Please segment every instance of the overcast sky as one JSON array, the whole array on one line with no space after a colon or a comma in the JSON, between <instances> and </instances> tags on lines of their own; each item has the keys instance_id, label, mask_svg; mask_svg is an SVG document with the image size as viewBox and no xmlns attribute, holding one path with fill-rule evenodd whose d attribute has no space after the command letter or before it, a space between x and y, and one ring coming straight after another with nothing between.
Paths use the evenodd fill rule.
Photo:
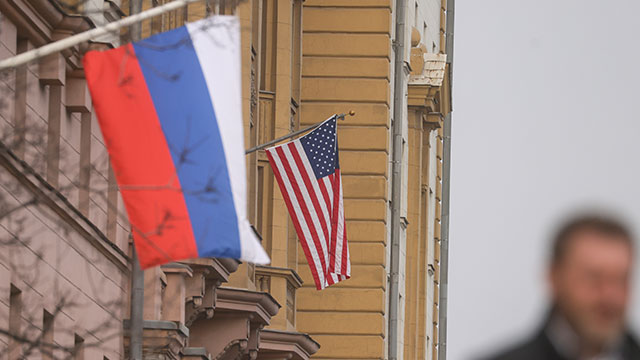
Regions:
<instances>
[{"instance_id":1,"label":"overcast sky","mask_svg":"<svg viewBox=\"0 0 640 360\"><path fill-rule=\"evenodd\" d=\"M640 138L640 0L458 0L456 4L452 154L449 331L448 360L469 359L500 348L533 330L546 306L544 272L549 234L562 215L586 205L599 204L624 213L640 234ZM640 296L634 296L633 325L640 330ZM636 293L640 295L640 273L635 277Z\"/></svg>"}]
</instances>

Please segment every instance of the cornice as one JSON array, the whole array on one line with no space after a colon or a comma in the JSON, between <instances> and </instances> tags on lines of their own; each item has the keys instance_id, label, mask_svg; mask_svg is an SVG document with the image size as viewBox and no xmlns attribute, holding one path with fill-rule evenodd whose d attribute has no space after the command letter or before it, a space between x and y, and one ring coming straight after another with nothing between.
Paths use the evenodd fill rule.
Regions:
<instances>
[{"instance_id":1,"label":"cornice","mask_svg":"<svg viewBox=\"0 0 640 360\"><path fill-rule=\"evenodd\" d=\"M50 0L0 0L0 12L16 25L22 35L26 37L34 46L39 47L68 36L88 30L96 26L89 18L81 15L73 15L65 13L60 7ZM78 46L73 48L62 51L71 70L81 67L81 48Z\"/></svg>"},{"instance_id":2,"label":"cornice","mask_svg":"<svg viewBox=\"0 0 640 360\"><path fill-rule=\"evenodd\" d=\"M271 329L263 329L260 333L261 347L267 347L269 343L280 344L287 344L291 351L296 353L302 358L307 358L311 355L315 354L321 346L307 334L298 332L290 332Z\"/></svg>"},{"instance_id":3,"label":"cornice","mask_svg":"<svg viewBox=\"0 0 640 360\"><path fill-rule=\"evenodd\" d=\"M257 275L265 275L270 276L283 277L287 279L287 282L297 289L301 287L304 282L294 269L286 268L268 266L257 265L255 271Z\"/></svg>"},{"instance_id":4,"label":"cornice","mask_svg":"<svg viewBox=\"0 0 640 360\"><path fill-rule=\"evenodd\" d=\"M217 295L216 311L234 311L250 313L252 321L258 321L266 325L270 324L270 319L277 314L281 306L269 293L252 291L243 289L229 288L217 288Z\"/></svg>"}]
</instances>

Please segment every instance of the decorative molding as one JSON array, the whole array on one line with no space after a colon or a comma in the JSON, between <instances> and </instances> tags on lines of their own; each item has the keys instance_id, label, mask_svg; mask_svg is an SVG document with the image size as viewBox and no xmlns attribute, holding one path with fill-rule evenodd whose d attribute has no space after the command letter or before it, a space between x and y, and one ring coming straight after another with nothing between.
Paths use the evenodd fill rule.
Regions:
<instances>
[{"instance_id":1,"label":"decorative molding","mask_svg":"<svg viewBox=\"0 0 640 360\"><path fill-rule=\"evenodd\" d=\"M444 122L444 117L441 113L437 112L430 112L426 114L423 114L423 122L424 126L428 131L432 131L434 130L442 127Z\"/></svg>"},{"instance_id":2,"label":"decorative molding","mask_svg":"<svg viewBox=\"0 0 640 360\"><path fill-rule=\"evenodd\" d=\"M154 359L177 360L181 359L182 350L187 343L189 336L189 329L182 324L170 321L154 320L143 320L143 358L148 359ZM130 321L127 319L123 321L125 358L128 358L128 353L130 338Z\"/></svg>"},{"instance_id":3,"label":"decorative molding","mask_svg":"<svg viewBox=\"0 0 640 360\"><path fill-rule=\"evenodd\" d=\"M296 271L292 269L288 268L284 268L268 266L264 266L258 265L256 268L256 276L260 275L265 276L272 276L283 277L287 279L287 283L297 289L301 287L303 283L303 281Z\"/></svg>"},{"instance_id":4,"label":"decorative molding","mask_svg":"<svg viewBox=\"0 0 640 360\"><path fill-rule=\"evenodd\" d=\"M214 316L217 294L217 288L223 283L228 281L230 273L236 271L239 264L237 260L232 259L202 258L181 261L180 263L188 265L193 271L193 276L186 279L185 286L185 325L190 326L197 320L201 318L210 319Z\"/></svg>"},{"instance_id":5,"label":"decorative molding","mask_svg":"<svg viewBox=\"0 0 640 360\"><path fill-rule=\"evenodd\" d=\"M271 317L275 316L278 312L281 306L270 294L262 292L257 292L248 290L231 288L219 288L217 292L217 302L216 307L217 311L238 312L248 313L252 321L256 321L265 325L269 325Z\"/></svg>"},{"instance_id":6,"label":"decorative molding","mask_svg":"<svg viewBox=\"0 0 640 360\"><path fill-rule=\"evenodd\" d=\"M259 354L260 359L284 359L307 360L320 349L320 345L307 334L296 332L290 332L267 329L263 329L260 334L260 345Z\"/></svg>"},{"instance_id":7,"label":"decorative molding","mask_svg":"<svg viewBox=\"0 0 640 360\"><path fill-rule=\"evenodd\" d=\"M444 86L448 86L448 82L445 81L446 69L446 54L433 54L427 53L424 46L411 48L412 63L417 69L414 70L408 81L408 108L424 112L423 120L429 131L430 131L442 126L442 111L440 101L442 94Z\"/></svg>"},{"instance_id":8,"label":"decorative molding","mask_svg":"<svg viewBox=\"0 0 640 360\"><path fill-rule=\"evenodd\" d=\"M260 333L264 327L269 324L272 317L276 315L279 310L280 306L270 294L234 288L217 288L216 313L211 319L197 321L191 326L192 334L189 340L191 346L203 346L218 359L257 359L260 342Z\"/></svg>"},{"instance_id":9,"label":"decorative molding","mask_svg":"<svg viewBox=\"0 0 640 360\"><path fill-rule=\"evenodd\" d=\"M445 76L446 64L446 54L423 53L424 65L421 71L420 71L415 75L410 75L409 84L422 85L426 85L436 87L441 87Z\"/></svg>"},{"instance_id":10,"label":"decorative molding","mask_svg":"<svg viewBox=\"0 0 640 360\"><path fill-rule=\"evenodd\" d=\"M46 0L2 0L0 3L0 12L16 25L22 35L28 38L30 42L39 47L51 42L71 35L77 33L83 32L95 27L94 23L87 17L79 15L73 15L65 13L54 1ZM78 46L62 51L67 64L72 70L82 67L80 59L84 49L82 46Z\"/></svg>"},{"instance_id":11,"label":"decorative molding","mask_svg":"<svg viewBox=\"0 0 640 360\"><path fill-rule=\"evenodd\" d=\"M211 356L204 347L187 347L182 350L182 359L185 360L194 360L198 359L203 360L211 360Z\"/></svg>"}]
</instances>

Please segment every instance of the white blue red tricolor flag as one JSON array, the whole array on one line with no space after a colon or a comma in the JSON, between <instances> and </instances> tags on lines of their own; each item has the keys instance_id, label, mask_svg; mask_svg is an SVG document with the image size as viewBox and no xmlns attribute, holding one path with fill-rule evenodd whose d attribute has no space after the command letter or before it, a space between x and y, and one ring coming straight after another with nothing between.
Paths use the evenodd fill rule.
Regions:
<instances>
[{"instance_id":1,"label":"white blue red tricolor flag","mask_svg":"<svg viewBox=\"0 0 640 360\"><path fill-rule=\"evenodd\" d=\"M239 23L236 17L220 16L209 18L108 51L87 53L84 59L85 72L102 133L122 195L142 268L182 259L200 257L229 257L262 264L268 263L269 259L246 218L246 185L241 96Z\"/></svg>"},{"instance_id":2,"label":"white blue red tricolor flag","mask_svg":"<svg viewBox=\"0 0 640 360\"><path fill-rule=\"evenodd\" d=\"M266 152L308 262L317 290L323 289L328 286L349 278L351 270L345 223L342 186L339 163L336 127L337 117L333 116L307 135L285 144L267 149Z\"/></svg>"}]
</instances>

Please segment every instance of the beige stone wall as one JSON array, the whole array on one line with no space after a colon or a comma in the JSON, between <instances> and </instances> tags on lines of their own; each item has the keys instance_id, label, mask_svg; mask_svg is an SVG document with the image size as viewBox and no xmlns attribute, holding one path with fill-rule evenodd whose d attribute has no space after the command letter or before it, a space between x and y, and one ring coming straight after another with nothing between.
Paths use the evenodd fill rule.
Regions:
<instances>
[{"instance_id":1,"label":"beige stone wall","mask_svg":"<svg viewBox=\"0 0 640 360\"><path fill-rule=\"evenodd\" d=\"M432 359L435 350L438 295L438 275L436 271L439 264L439 239L436 232L439 227L439 219L435 214L440 202L440 180L437 175L441 161L437 154L437 149L440 139L434 125L423 121L423 111L414 109L409 111L409 140L408 215L406 268L404 342L404 359Z\"/></svg>"},{"instance_id":2,"label":"beige stone wall","mask_svg":"<svg viewBox=\"0 0 640 360\"><path fill-rule=\"evenodd\" d=\"M393 31L392 1L370 1L310 0L305 3L304 14L302 102L302 123L313 123L330 114L355 110L358 114L341 124L339 130L340 160L344 175L347 224L353 267L353 278L321 292L305 285L299 292L298 311L298 329L309 333L323 345L316 358L386 358L387 258L388 220L390 142L390 114L392 54L390 41ZM421 87L422 105L410 102L403 137L406 142L403 166L403 214L408 220L406 231L402 232L400 290L402 298L399 314L399 342L402 359L432 359L436 353L440 218L442 138L433 119L448 110L446 82L441 88ZM407 36L412 37L413 22L420 25L427 24L427 29L418 29L415 47L427 52L437 52L441 50L444 9L440 0L408 2L407 21ZM310 274L304 265L299 270L307 285L310 281ZM412 70L421 73L422 67Z\"/></svg>"},{"instance_id":3,"label":"beige stone wall","mask_svg":"<svg viewBox=\"0 0 640 360\"><path fill-rule=\"evenodd\" d=\"M414 20L411 39L411 64L412 70L409 82L409 136L407 140L409 148L407 202L409 223L406 242L407 249L406 266L406 299L404 331L404 358L437 359L439 296L440 213L442 194L442 117L449 112L449 86L443 62L433 62L433 59L445 59L432 54L443 53L446 6L446 1L437 0L417 1L412 13ZM444 72L433 72L437 68ZM427 27L420 27L421 22Z\"/></svg>"},{"instance_id":4,"label":"beige stone wall","mask_svg":"<svg viewBox=\"0 0 640 360\"><path fill-rule=\"evenodd\" d=\"M345 211L352 266L352 278L321 291L316 291L305 260L301 257L299 271L305 283L298 293L298 329L313 336L322 346L315 358L348 358L377 359L385 357L387 267L388 187L390 83L391 41L390 33L392 24L391 1L307 0L304 7L304 16L302 98L302 124L310 124L323 120L335 113L356 112L356 116L339 123L340 162L344 185Z\"/></svg>"}]
</instances>

